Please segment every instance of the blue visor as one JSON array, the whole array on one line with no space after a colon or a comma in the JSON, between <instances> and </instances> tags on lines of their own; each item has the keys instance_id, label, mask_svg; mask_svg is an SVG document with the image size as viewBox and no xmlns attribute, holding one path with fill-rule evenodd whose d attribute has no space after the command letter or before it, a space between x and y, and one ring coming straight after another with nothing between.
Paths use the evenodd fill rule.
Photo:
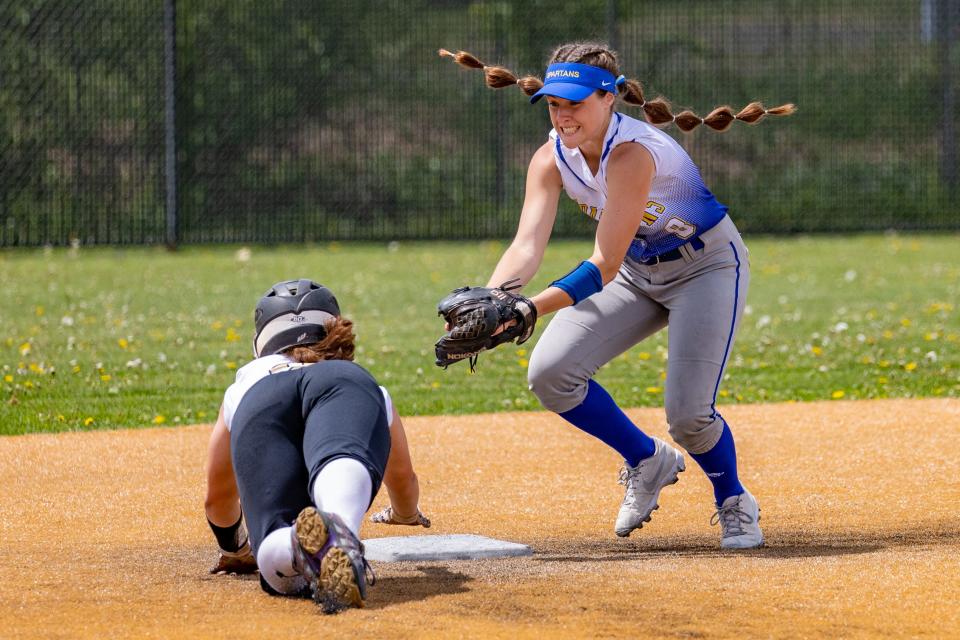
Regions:
<instances>
[{"instance_id":1,"label":"blue visor","mask_svg":"<svg viewBox=\"0 0 960 640\"><path fill-rule=\"evenodd\" d=\"M534 103L544 96L552 96L578 102L584 100L597 90L602 90L616 94L618 84L622 83L623 76L619 79L606 70L595 66L577 63L556 63L548 66L543 87L531 97L530 102Z\"/></svg>"}]
</instances>

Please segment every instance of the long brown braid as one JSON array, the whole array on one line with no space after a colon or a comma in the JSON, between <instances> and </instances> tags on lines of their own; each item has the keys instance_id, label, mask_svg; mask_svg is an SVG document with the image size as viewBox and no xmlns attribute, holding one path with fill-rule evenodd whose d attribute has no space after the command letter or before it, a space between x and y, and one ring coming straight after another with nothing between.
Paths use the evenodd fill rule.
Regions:
<instances>
[{"instance_id":1,"label":"long brown braid","mask_svg":"<svg viewBox=\"0 0 960 640\"><path fill-rule=\"evenodd\" d=\"M689 109L674 115L668 100L661 96L647 102L640 81L628 78L620 89L620 95L626 103L642 108L647 121L655 125L675 123L680 130L688 133L702 123L717 131L726 131L735 120L757 125L766 115L777 116L787 116L795 112L795 106L790 103L766 109L761 102L753 101L735 113L730 106L725 105L714 108L706 117L701 117ZM485 64L472 54L464 51L451 52L441 48L438 52L441 57L450 57L463 67L483 70L487 86L497 89L517 84L527 96L532 96L544 86L542 80L535 76L518 77L505 67ZM616 76L620 76L618 55L603 43L579 42L561 45L551 54L548 64L566 62L586 64L604 69Z\"/></svg>"}]
</instances>

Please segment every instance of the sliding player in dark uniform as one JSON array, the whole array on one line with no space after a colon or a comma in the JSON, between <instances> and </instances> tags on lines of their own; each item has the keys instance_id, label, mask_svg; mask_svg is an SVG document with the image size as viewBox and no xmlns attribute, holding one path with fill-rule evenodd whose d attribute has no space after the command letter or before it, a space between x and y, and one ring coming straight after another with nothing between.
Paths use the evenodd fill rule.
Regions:
<instances>
[{"instance_id":1,"label":"sliding player in dark uniform","mask_svg":"<svg viewBox=\"0 0 960 640\"><path fill-rule=\"evenodd\" d=\"M411 463L402 423L389 395L365 369L353 363L354 339L351 321L341 317L338 303L329 289L309 280L292 280L276 284L260 299L255 312L254 360L238 370L235 383L228 388L210 441L206 513L227 562L247 557L248 566L255 557L264 590L274 595L312 595L327 613L364 603L367 585L374 582L359 539L360 523L382 483L386 482L392 505L374 520L390 524L431 525L418 509L419 485ZM249 551L243 538L243 519L249 532Z\"/></svg>"}]
</instances>

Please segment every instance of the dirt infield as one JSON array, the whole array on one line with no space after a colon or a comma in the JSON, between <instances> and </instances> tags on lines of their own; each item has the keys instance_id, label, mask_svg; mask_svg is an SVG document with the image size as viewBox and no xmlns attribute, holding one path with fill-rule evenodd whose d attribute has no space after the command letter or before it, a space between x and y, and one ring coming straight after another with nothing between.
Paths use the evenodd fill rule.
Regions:
<instances>
[{"instance_id":1,"label":"dirt infield","mask_svg":"<svg viewBox=\"0 0 960 640\"><path fill-rule=\"evenodd\" d=\"M309 601L271 598L251 579L207 575L213 544L202 515L203 463L209 426L78 434L20 436L0 439L0 637L321 637L603 637L794 638L817 637L960 637L960 400L892 400L888 401L732 406L724 409L738 439L743 479L761 502L767 548L743 553L720 553L718 528L708 526L712 510L709 483L690 460L679 484L665 490L652 523L625 541L611 531L621 495L616 455L548 413L525 413L406 419L423 490L422 506L435 522L431 533L474 533L531 544L534 557L498 561L380 564L367 609L324 618ZM633 410L628 413L655 434L665 434L662 411ZM363 537L424 533L367 523Z\"/></svg>"}]
</instances>

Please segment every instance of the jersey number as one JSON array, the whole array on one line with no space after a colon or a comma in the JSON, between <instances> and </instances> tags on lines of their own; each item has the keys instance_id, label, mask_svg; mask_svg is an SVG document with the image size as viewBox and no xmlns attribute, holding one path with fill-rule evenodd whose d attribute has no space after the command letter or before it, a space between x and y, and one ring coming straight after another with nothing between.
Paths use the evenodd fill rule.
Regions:
<instances>
[{"instance_id":1,"label":"jersey number","mask_svg":"<svg viewBox=\"0 0 960 640\"><path fill-rule=\"evenodd\" d=\"M696 231L696 227L689 223L678 218L674 217L667 221L664 227L664 230L677 236L683 239L691 238Z\"/></svg>"}]
</instances>

